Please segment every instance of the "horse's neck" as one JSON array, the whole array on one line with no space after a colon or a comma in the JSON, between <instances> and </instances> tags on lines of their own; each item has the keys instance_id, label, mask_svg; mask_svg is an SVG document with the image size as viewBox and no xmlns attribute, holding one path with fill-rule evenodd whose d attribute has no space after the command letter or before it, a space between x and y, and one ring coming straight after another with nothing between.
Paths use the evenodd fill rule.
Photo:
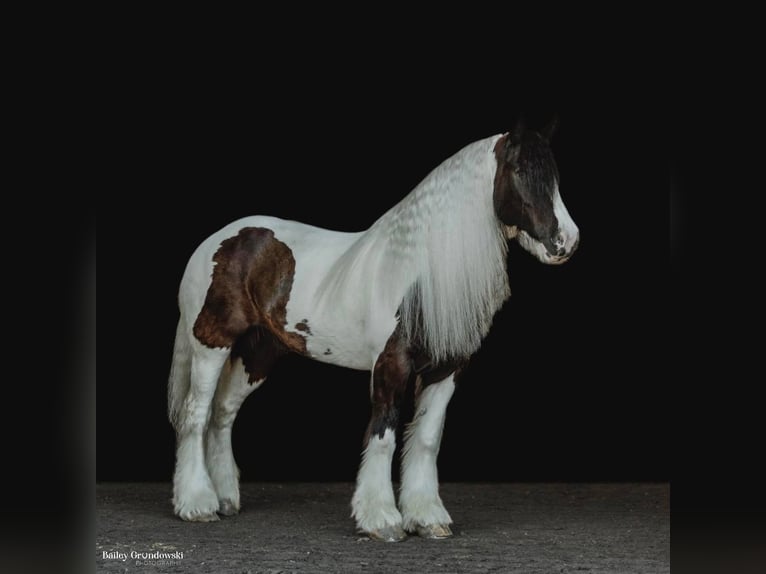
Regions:
<instances>
[{"instance_id":1,"label":"horse's neck","mask_svg":"<svg viewBox=\"0 0 766 574\"><path fill-rule=\"evenodd\" d=\"M508 294L505 260L506 244L494 213L492 193L496 164L493 151L498 135L470 144L435 168L412 192L378 219L330 268L315 293L315 302L319 307L365 314L370 323L390 318L399 313L405 327L416 322L414 314L423 313L427 343L432 341L435 358L466 351L471 346L477 346L478 331L483 336L494 313Z\"/></svg>"},{"instance_id":2,"label":"horse's neck","mask_svg":"<svg viewBox=\"0 0 766 574\"><path fill-rule=\"evenodd\" d=\"M507 245L494 211L492 195L496 165L493 149L499 135L469 145L434 169L408 196L382 216L362 237L355 256L363 259L367 277L371 281L370 300L377 310L387 313L399 312L405 331L418 338L435 359L469 355L476 350L488 330L495 312L510 294L505 263Z\"/></svg>"},{"instance_id":3,"label":"horse's neck","mask_svg":"<svg viewBox=\"0 0 766 574\"><path fill-rule=\"evenodd\" d=\"M480 211L486 211L487 190L492 186L496 166L492 151L498 135L470 144L432 170L418 185L414 190L377 220L366 233L374 236L375 240L393 244L398 255L416 245L422 246L421 239L428 233L458 220L471 219Z\"/></svg>"}]
</instances>

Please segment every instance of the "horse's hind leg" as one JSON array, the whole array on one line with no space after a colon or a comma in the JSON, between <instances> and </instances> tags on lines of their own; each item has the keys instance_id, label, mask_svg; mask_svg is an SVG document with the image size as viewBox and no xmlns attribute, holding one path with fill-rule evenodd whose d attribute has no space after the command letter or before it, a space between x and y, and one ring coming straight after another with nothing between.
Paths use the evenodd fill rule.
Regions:
<instances>
[{"instance_id":1,"label":"horse's hind leg","mask_svg":"<svg viewBox=\"0 0 766 574\"><path fill-rule=\"evenodd\" d=\"M167 403L168 409L168 417L174 429L178 430L178 421L182 404L188 392L191 373L191 348L183 316L178 321L168 385Z\"/></svg>"},{"instance_id":2,"label":"horse's hind leg","mask_svg":"<svg viewBox=\"0 0 766 574\"><path fill-rule=\"evenodd\" d=\"M407 427L402 465L402 477L399 502L403 517L403 525L406 530L428 538L444 538L452 535L449 525L452 521L442 502L438 492L437 460L448 403L455 389L453 374L442 381L426 386L417 398L414 421Z\"/></svg>"},{"instance_id":3,"label":"horse's hind leg","mask_svg":"<svg viewBox=\"0 0 766 574\"><path fill-rule=\"evenodd\" d=\"M190 385L177 416L176 426L177 438L176 465L174 476L173 501L175 513L184 520L197 521L210 521L217 520L218 500L205 464L203 438L210 415L212 402L220 374L229 354L228 349L210 349L197 344L193 346L190 370Z\"/></svg>"},{"instance_id":4,"label":"horse's hind leg","mask_svg":"<svg viewBox=\"0 0 766 574\"><path fill-rule=\"evenodd\" d=\"M231 440L232 425L243 402L256 388L265 381L265 377L249 383L242 361L238 359L227 362L214 398L213 411L206 437L206 463L219 503L219 514L230 516L236 514L240 509L239 472L233 454Z\"/></svg>"}]
</instances>

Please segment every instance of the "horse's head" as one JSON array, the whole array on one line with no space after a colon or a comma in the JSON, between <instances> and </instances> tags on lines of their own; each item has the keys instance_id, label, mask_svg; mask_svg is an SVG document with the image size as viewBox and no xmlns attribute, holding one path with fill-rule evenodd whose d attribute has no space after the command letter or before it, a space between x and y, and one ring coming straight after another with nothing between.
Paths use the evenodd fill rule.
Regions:
<instances>
[{"instance_id":1,"label":"horse's head","mask_svg":"<svg viewBox=\"0 0 766 574\"><path fill-rule=\"evenodd\" d=\"M555 121L540 132L525 130L520 122L512 133L503 135L496 144L494 149L497 165L494 182L494 205L497 216L506 227L507 238L517 238L521 246L545 264L559 264L565 262L575 250L579 241L579 230L567 211L559 192L559 175L549 141L555 127Z\"/></svg>"}]
</instances>

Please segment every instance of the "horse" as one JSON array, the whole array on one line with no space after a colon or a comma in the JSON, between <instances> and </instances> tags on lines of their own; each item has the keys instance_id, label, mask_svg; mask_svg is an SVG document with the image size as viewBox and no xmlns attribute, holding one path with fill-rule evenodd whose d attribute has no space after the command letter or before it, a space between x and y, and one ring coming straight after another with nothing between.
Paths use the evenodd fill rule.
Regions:
<instances>
[{"instance_id":1,"label":"horse","mask_svg":"<svg viewBox=\"0 0 766 574\"><path fill-rule=\"evenodd\" d=\"M172 498L175 515L186 521L213 521L240 511L239 474L231 446L232 425L243 401L265 381L277 359L291 352L325 363L370 372L371 411L350 509L358 532L378 541L400 541L412 532L427 538L451 537L451 518L439 495L437 460L448 404L471 356L478 350L497 312L510 295L507 261L508 244L513 240L543 263L556 265L567 261L579 245L579 232L560 196L558 170L550 144L556 121L537 131L519 125L512 130L470 143L432 170L411 192L362 232L340 232L264 215L249 216L230 223L203 241L189 258L178 291L179 316L168 386L168 416L177 436ZM390 475L402 400L408 388L415 397L415 413L404 433L398 505Z\"/></svg>"}]
</instances>

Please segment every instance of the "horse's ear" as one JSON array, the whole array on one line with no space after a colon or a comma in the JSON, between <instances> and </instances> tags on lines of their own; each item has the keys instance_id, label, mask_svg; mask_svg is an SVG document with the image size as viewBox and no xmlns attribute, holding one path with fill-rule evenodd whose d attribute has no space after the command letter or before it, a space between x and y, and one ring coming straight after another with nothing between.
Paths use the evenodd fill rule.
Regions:
<instances>
[{"instance_id":1,"label":"horse's ear","mask_svg":"<svg viewBox=\"0 0 766 574\"><path fill-rule=\"evenodd\" d=\"M515 125L511 133L511 138L510 138L513 143L518 143L522 140L522 135L525 129L525 121L523 115L520 115L517 120Z\"/></svg>"},{"instance_id":2,"label":"horse's ear","mask_svg":"<svg viewBox=\"0 0 766 574\"><path fill-rule=\"evenodd\" d=\"M550 142L553 135L558 126L558 114L554 112L554 114L547 126L541 130L540 134L546 141Z\"/></svg>"}]
</instances>

